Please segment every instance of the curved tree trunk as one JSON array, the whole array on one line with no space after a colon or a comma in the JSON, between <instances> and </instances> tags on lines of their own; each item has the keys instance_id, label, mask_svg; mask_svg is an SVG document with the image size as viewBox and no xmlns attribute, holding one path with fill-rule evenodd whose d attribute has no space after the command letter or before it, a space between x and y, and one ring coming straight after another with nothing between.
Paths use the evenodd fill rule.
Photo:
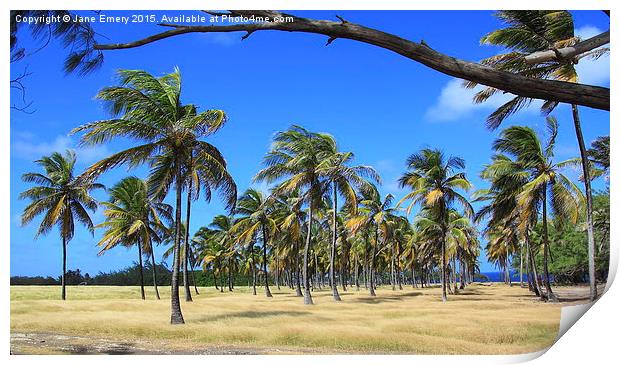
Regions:
<instances>
[{"instance_id":1,"label":"curved tree trunk","mask_svg":"<svg viewBox=\"0 0 620 365\"><path fill-rule=\"evenodd\" d=\"M332 233L333 233L330 252L330 268L329 273L332 290L332 296L334 301L341 301L338 291L338 289L335 277L335 270L337 235L337 211L338 207L337 202L337 190L336 183L332 181L333 189L333 204L334 202L332 218L333 219L332 226Z\"/></svg>"},{"instance_id":2,"label":"curved tree trunk","mask_svg":"<svg viewBox=\"0 0 620 365\"><path fill-rule=\"evenodd\" d=\"M141 292L141 300L145 300L144 278L143 271L142 249L141 246L142 246L140 242L137 243L138 248L139 260L139 276Z\"/></svg>"},{"instance_id":3,"label":"curved tree trunk","mask_svg":"<svg viewBox=\"0 0 620 365\"><path fill-rule=\"evenodd\" d=\"M177 160L175 165L176 173L176 201L175 224L175 234L173 250L173 267L171 281L171 324L185 324L181 310L179 296L179 285L178 281L180 262L180 253L181 227L182 181L182 176L180 167Z\"/></svg>"},{"instance_id":4,"label":"curved tree trunk","mask_svg":"<svg viewBox=\"0 0 620 365\"><path fill-rule=\"evenodd\" d=\"M189 259L192 281L195 291L195 292L198 296L200 294L197 288L197 282L196 280L194 271L195 267L195 261L193 257L194 257L190 245L187 246L187 247L189 255Z\"/></svg>"},{"instance_id":5,"label":"curved tree trunk","mask_svg":"<svg viewBox=\"0 0 620 365\"><path fill-rule=\"evenodd\" d=\"M586 200L587 237L588 241L588 260L590 291L590 300L594 301L597 296L596 276L595 265L595 259L596 251L593 224L593 205L590 174L588 166L588 158L580 123L579 111L577 105L573 104L572 109L573 119L580 152L584 181Z\"/></svg>"},{"instance_id":6,"label":"curved tree trunk","mask_svg":"<svg viewBox=\"0 0 620 365\"><path fill-rule=\"evenodd\" d=\"M62 266L61 287L61 300L66 300L66 272L67 250L67 246L66 239L64 236L62 239Z\"/></svg>"},{"instance_id":7,"label":"curved tree trunk","mask_svg":"<svg viewBox=\"0 0 620 365\"><path fill-rule=\"evenodd\" d=\"M311 234L313 215L313 205L311 200L309 207L309 211L308 224L307 235L304 249L303 264L304 295L304 304L308 305L313 304L313 302L310 290L310 280L308 271L309 257L309 253L311 241Z\"/></svg>"},{"instance_id":8,"label":"curved tree trunk","mask_svg":"<svg viewBox=\"0 0 620 365\"><path fill-rule=\"evenodd\" d=\"M264 277L265 293L266 297L272 297L272 295L270 291L268 282L267 261L267 245L268 239L267 235L264 224L262 227L263 239L263 267Z\"/></svg>"},{"instance_id":9,"label":"curved tree trunk","mask_svg":"<svg viewBox=\"0 0 620 365\"><path fill-rule=\"evenodd\" d=\"M548 267L549 241L548 237L547 216L547 194L546 183L543 192L543 205L542 209L543 219L543 257L544 283L546 292L546 296L547 300L553 302L557 302L557 298L553 292L551 288Z\"/></svg>"},{"instance_id":10,"label":"curved tree trunk","mask_svg":"<svg viewBox=\"0 0 620 365\"><path fill-rule=\"evenodd\" d=\"M158 289L157 283L156 266L154 256L154 248L151 242L151 261L152 269L153 283L156 297L159 301L160 295Z\"/></svg>"}]
</instances>

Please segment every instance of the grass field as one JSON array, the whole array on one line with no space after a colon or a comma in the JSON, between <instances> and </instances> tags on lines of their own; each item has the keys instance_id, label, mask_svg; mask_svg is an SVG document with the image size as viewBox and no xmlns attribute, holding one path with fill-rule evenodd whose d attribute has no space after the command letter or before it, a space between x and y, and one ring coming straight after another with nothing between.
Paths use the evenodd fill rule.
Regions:
<instances>
[{"instance_id":1,"label":"grass field","mask_svg":"<svg viewBox=\"0 0 620 365\"><path fill-rule=\"evenodd\" d=\"M174 353L209 353L210 349L231 350L242 349L248 353L405 353L428 354L510 354L537 351L550 346L557 335L560 319L561 305L540 302L525 289L497 284L490 286L472 285L459 295L449 297L449 302L441 303L439 288L393 290L380 287L375 298L369 296L365 290L341 292L343 302L333 302L328 290L313 292L315 306L304 306L301 298L295 297L293 290L272 288L274 298L265 298L262 292L253 297L244 286L233 293L221 293L213 288L199 288L201 295L194 295L194 303L181 302L186 325L169 326L169 287L160 288L163 300L155 300L152 288L148 288L146 301L139 300L139 287L111 287L93 286L67 287L67 302L58 301L60 287L11 287L11 337L32 334L75 336L74 340L92 344L93 339L122 343L127 347L138 347L146 351L166 349ZM62 348L43 348L35 344L12 347L15 353L63 353Z\"/></svg>"}]
</instances>

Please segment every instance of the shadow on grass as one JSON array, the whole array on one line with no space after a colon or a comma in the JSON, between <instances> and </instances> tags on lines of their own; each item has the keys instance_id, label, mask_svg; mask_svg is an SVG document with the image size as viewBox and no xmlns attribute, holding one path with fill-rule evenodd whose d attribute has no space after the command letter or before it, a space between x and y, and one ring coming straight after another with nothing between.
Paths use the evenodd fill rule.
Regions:
<instances>
[{"instance_id":1,"label":"shadow on grass","mask_svg":"<svg viewBox=\"0 0 620 365\"><path fill-rule=\"evenodd\" d=\"M369 297L359 297L354 300L356 301L366 303L377 303L388 302L401 301L407 297L419 296L423 294L419 292L409 292L411 293L406 293L395 295L383 295L379 294L375 297L367 296Z\"/></svg>"},{"instance_id":2,"label":"shadow on grass","mask_svg":"<svg viewBox=\"0 0 620 365\"><path fill-rule=\"evenodd\" d=\"M225 319L234 318L261 318L273 316L280 316L287 315L292 316L307 315L310 313L299 311L243 311L229 314L219 315L215 315L207 316L203 317L196 322L200 323Z\"/></svg>"}]
</instances>

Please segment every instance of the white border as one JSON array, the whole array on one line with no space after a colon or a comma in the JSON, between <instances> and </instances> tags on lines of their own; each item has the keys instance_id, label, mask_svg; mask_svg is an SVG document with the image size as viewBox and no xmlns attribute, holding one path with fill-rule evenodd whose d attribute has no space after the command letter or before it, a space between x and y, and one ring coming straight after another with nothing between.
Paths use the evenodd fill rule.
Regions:
<instances>
[{"instance_id":1,"label":"white border","mask_svg":"<svg viewBox=\"0 0 620 365\"><path fill-rule=\"evenodd\" d=\"M62 1L23 0L11 2L5 1L0 5L6 9L1 18L3 35L9 33L8 10L12 8L29 9L47 9L51 8L116 10L121 9L160 9L164 10L215 9L253 9L310 10L403 10L407 9L438 10L538 9L555 8L574 10L589 10L612 9L611 21L616 27L618 17L616 13L620 8L616 2L601 0L596 2L583 0L545 1L523 0L519 1L451 0L438 1L368 0L347 1L339 0L299 0L245 1L235 0L201 1L179 0L158 3L142 0L130 1L124 0L92 1ZM521 362L536 359L536 363L563 362L568 364L608 360L615 355L618 336L620 293L608 284L608 291L595 305L593 310L586 313L583 320L579 321L541 358L535 359L543 353L509 356L402 356L398 355L360 356L260 356L247 357L227 356L210 357L203 360L218 363L255 363L274 364L295 362L301 364L328 361L351 361L374 364L384 361L396 364L418 361L434 363L484 364ZM93 356L86 359L81 356L12 356L9 360L18 363L31 363L37 361L53 364L68 364L88 362L98 364L108 363L109 357ZM0 123L2 143L1 166L3 171L9 171L10 138L10 100L7 86L1 90L5 117ZM9 236L10 216L8 208L0 211L4 238L2 248L3 252L1 269L5 285L9 282ZM1 347L6 357L9 352L10 304L8 287L2 289L2 325L6 332ZM178 355L171 358L166 356L132 357L115 357L114 362L145 361L157 363L188 360ZM620 157L616 152L617 121L611 124L612 144L612 167L611 185L615 186L615 168ZM5 65L1 71L5 86L10 78L8 36L1 39ZM612 243L611 257L610 284L616 270L618 262L618 246ZM3 207L9 205L9 182L6 178L1 181ZM612 83L616 84L614 75L619 66L617 51L612 49L611 61ZM612 220L619 211L616 195L612 190ZM618 234L612 221L611 242L618 242ZM612 105L618 106L618 97L612 86ZM577 308L564 310L575 312ZM563 322L569 319L563 314ZM197 358L189 361L204 361Z\"/></svg>"}]
</instances>

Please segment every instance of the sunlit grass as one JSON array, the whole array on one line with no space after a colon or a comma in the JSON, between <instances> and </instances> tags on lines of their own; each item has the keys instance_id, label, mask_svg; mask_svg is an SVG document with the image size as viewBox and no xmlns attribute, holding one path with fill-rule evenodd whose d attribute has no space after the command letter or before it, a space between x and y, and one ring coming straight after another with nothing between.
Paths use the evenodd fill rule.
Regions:
<instances>
[{"instance_id":1,"label":"sunlit grass","mask_svg":"<svg viewBox=\"0 0 620 365\"><path fill-rule=\"evenodd\" d=\"M147 288L147 301L139 300L139 287L113 287L91 286L68 287L66 303L59 300L60 287L11 287L11 330L15 332L47 332L112 339L120 341L146 341L152 346L165 346L169 348L196 348L212 346L255 348L268 353L277 351L339 353L507 354L537 351L551 345L557 335L561 306L538 302L526 289L496 284L490 287L473 285L460 295L449 297L448 303L442 303L439 288L393 290L380 287L375 298L369 296L365 290L341 292L343 302L333 302L328 290L313 292L315 306L306 306L289 288L273 289L274 298L266 298L262 292L254 297L245 286L237 288L234 293L221 293L213 288L199 288L201 295L194 295L194 303L181 302L186 325L173 327L169 323L169 287L160 288L162 300L155 300L152 288Z\"/></svg>"}]
</instances>

